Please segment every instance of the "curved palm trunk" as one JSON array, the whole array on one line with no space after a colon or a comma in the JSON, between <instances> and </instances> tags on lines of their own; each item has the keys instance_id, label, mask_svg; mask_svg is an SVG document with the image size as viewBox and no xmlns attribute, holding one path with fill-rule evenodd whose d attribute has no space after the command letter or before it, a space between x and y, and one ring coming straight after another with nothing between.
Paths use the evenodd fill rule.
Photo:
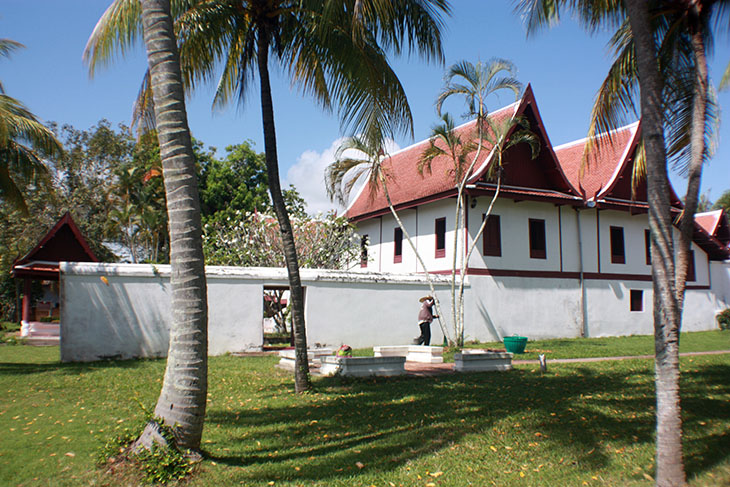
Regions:
<instances>
[{"instance_id":1,"label":"curved palm trunk","mask_svg":"<svg viewBox=\"0 0 730 487\"><path fill-rule=\"evenodd\" d=\"M205 416L207 393L207 297L198 188L191 141L187 120L177 47L170 12L169 0L142 0L142 17L145 43L151 75L159 142L169 221L171 256L172 319L167 363L162 390L155 409L155 415L172 428L178 446L191 449L199 449ZM148 425L139 442L149 447L154 437L155 425Z\"/></svg>"},{"instance_id":2,"label":"curved palm trunk","mask_svg":"<svg viewBox=\"0 0 730 487\"><path fill-rule=\"evenodd\" d=\"M469 247L465 258L467 265L480 237L483 233L488 219L491 214L494 205L499 195L501 188L501 171L499 171L495 193L492 198L479 229L475 235L472 242ZM458 303L462 324L464 323L464 278L465 270L462 266L461 279L458 291ZM501 155L499 155L499 162L498 167L501 167Z\"/></svg>"},{"instance_id":3,"label":"curved palm trunk","mask_svg":"<svg viewBox=\"0 0 730 487\"><path fill-rule=\"evenodd\" d=\"M691 38L691 42L695 59L696 75L697 79L693 99L693 108L690 141L691 157L688 175L687 192L685 198L685 206L680 223L680 235L677 258L676 281L676 291L680 317L682 313L685 293L691 243L694 230L694 215L697 210L703 165L703 158L705 150L705 124L707 108L707 98L709 82L705 43L700 27L696 26ZM694 5L695 10L698 5Z\"/></svg>"},{"instance_id":4,"label":"curved palm trunk","mask_svg":"<svg viewBox=\"0 0 730 487\"><path fill-rule=\"evenodd\" d=\"M675 272L667 169L663 125L661 90L655 43L651 31L649 17L649 4L643 0L627 0L625 4L636 45L636 54L640 88L643 135L646 153L649 217L652 239L652 263L654 307L656 412L657 427L656 434L656 486L681 486L685 484L685 476L682 452L682 429L679 390L679 357L678 336L680 317L674 282Z\"/></svg>"},{"instance_id":5,"label":"curved palm trunk","mask_svg":"<svg viewBox=\"0 0 730 487\"><path fill-rule=\"evenodd\" d=\"M431 294L434 299L434 303L439 317L444 316L442 313L440 302L436 294L434 286L427 268L422 258L394 207L391 200L387 186L386 180L382 172L379 172L379 178L390 211L403 233L413 252L424 271ZM441 319L439 318L439 324L443 334L452 344L456 341L450 339Z\"/></svg>"},{"instance_id":6,"label":"curved palm trunk","mask_svg":"<svg viewBox=\"0 0 730 487\"><path fill-rule=\"evenodd\" d=\"M301 283L297 253L292 228L280 187L273 106L269 77L268 64L269 34L264 28L259 32L257 57L261 87L261 101L264 135L265 154L269 187L274 209L280 228L289 281L292 306L292 317L294 334L295 356L295 391L299 393L307 391L311 388L307 356L307 347L303 300L303 291Z\"/></svg>"}]
</instances>

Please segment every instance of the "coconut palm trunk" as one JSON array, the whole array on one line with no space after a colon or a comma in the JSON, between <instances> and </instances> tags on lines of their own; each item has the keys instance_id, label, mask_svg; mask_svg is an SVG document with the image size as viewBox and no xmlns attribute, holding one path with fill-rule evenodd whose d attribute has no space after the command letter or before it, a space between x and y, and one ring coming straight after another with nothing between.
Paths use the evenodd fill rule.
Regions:
<instances>
[{"instance_id":1,"label":"coconut palm trunk","mask_svg":"<svg viewBox=\"0 0 730 487\"><path fill-rule=\"evenodd\" d=\"M162 390L155 409L155 416L172 428L177 445L182 448L199 449L205 416L207 393L207 297L198 188L192 146L187 119L177 46L171 18L169 0L142 0L142 17L145 43L151 75L159 142L169 221L171 257L172 319L167 363ZM146 429L139 441L148 447L154 439L156 426L151 424Z\"/></svg>"},{"instance_id":2,"label":"coconut palm trunk","mask_svg":"<svg viewBox=\"0 0 730 487\"><path fill-rule=\"evenodd\" d=\"M676 276L676 290L680 316L683 308L691 245L694 229L694 216L698 205L702 171L705 153L705 124L707 112L707 103L709 84L709 79L706 55L706 45L699 21L692 27L691 44L695 60L696 78L696 86L693 96L691 132L690 136L691 158L688 171L688 181L682 217L680 224L680 235L678 247ZM692 17L699 18L699 11ZM696 4L690 8L698 9Z\"/></svg>"},{"instance_id":3,"label":"coconut palm trunk","mask_svg":"<svg viewBox=\"0 0 730 487\"><path fill-rule=\"evenodd\" d=\"M662 88L659 74L655 39L651 31L649 16L649 4L643 0L626 0L625 4L635 42L640 91L643 137L646 154L649 221L652 238L651 246L654 302L656 415L656 486L681 486L685 484L685 476L682 452L682 427L680 413L678 336L680 317L674 283L674 260L668 179L663 124Z\"/></svg>"},{"instance_id":4,"label":"coconut palm trunk","mask_svg":"<svg viewBox=\"0 0 730 487\"><path fill-rule=\"evenodd\" d=\"M293 232L280 186L273 105L269 76L268 63L268 55L270 34L267 29L262 28L259 33L257 41L257 58L260 80L261 102L264 136L265 155L269 187L273 206L280 228L289 282L292 307L292 318L294 334L295 356L295 392L300 393L311 389L307 356L307 347L303 300L303 291L300 277L298 260Z\"/></svg>"}]
</instances>

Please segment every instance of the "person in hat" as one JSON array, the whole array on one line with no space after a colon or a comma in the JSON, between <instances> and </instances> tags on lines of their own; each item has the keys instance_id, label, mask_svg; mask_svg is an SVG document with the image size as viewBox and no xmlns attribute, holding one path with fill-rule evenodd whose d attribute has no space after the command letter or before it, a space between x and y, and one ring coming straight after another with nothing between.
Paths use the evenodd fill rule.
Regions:
<instances>
[{"instance_id":1,"label":"person in hat","mask_svg":"<svg viewBox=\"0 0 730 487\"><path fill-rule=\"evenodd\" d=\"M438 318L438 315L433 315L434 298L429 295L421 298L419 300L422 304L418 316L418 325L422 334L418 338L417 345L430 345L431 334L430 325L434 318Z\"/></svg>"}]
</instances>

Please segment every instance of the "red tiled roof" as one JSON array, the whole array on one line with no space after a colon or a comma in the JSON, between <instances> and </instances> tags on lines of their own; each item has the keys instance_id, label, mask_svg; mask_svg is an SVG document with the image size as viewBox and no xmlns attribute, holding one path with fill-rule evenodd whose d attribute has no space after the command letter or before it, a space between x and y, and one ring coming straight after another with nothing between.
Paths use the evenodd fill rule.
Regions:
<instances>
[{"instance_id":1,"label":"red tiled roof","mask_svg":"<svg viewBox=\"0 0 730 487\"><path fill-rule=\"evenodd\" d=\"M14 276L21 277L27 274L35 276L39 273L58 274L58 262L64 260L82 262L98 262L99 260L92 251L70 214L67 212L41 240L33 249L24 256L14 262L12 272Z\"/></svg>"},{"instance_id":2,"label":"red tiled roof","mask_svg":"<svg viewBox=\"0 0 730 487\"><path fill-rule=\"evenodd\" d=\"M419 200L453 190L456 185L453 174L453 163L447 156L437 157L431 162L431 172L425 171L421 174L418 170L419 161L423 152L429 146L430 140L425 140L401 150L391 155L383 161L382 167L386 177L388 193L394 206ZM378 186L373 190L366 184L346 211L346 217L353 218L384 209L388 207L383 189ZM456 132L464 141L475 129L475 120L456 127ZM518 104L517 102L492 113L490 117L501 119L513 115ZM490 154L492 146L485 142L475 166L475 171L481 168ZM466 161L470 164L473 159L474 154Z\"/></svg>"},{"instance_id":3,"label":"red tiled roof","mask_svg":"<svg viewBox=\"0 0 730 487\"><path fill-rule=\"evenodd\" d=\"M723 213L722 209L713 211L700 213L695 214L695 221L709 234L715 236L715 235Z\"/></svg>"},{"instance_id":4,"label":"red tiled roof","mask_svg":"<svg viewBox=\"0 0 730 487\"><path fill-rule=\"evenodd\" d=\"M396 208L418 204L451 196L455 193L456 184L453 174L453 162L446 156L436 158L432 163L430 172L419 173L418 166L422 153L428 146L430 140L425 140L397 152L385 160L382 166L387 178L387 187L392 203ZM507 167L507 173L528 180L525 184L513 177L512 185L535 187L541 193L545 190L554 190L570 193L571 189L557 162L539 116L531 87L528 85L521 100L490 114L491 118L498 122L518 114L529 113L533 131L538 133L542 140L541 157L527 168L524 161L514 161L511 167ZM366 184L357 195L345 213L347 217L354 220L360 220L377 215L389 208L382 188L377 187L373 190ZM492 144L486 143L481 152L470 177L470 182L480 181L484 176L491 162ZM463 140L474 131L475 120L456 128L456 132ZM469 157L467 164L474 160Z\"/></svg>"},{"instance_id":5,"label":"red tiled roof","mask_svg":"<svg viewBox=\"0 0 730 487\"><path fill-rule=\"evenodd\" d=\"M586 200L599 199L607 194L615 184L623 171L627 168L629 160L639 139L639 123L637 122L612 132L610 138L606 135L601 136L599 144L593 148L589 154L585 155L586 144L588 139L583 139L556 147L554 149L564 173L577 193L583 195ZM583 170L581 175L581 166Z\"/></svg>"}]
</instances>

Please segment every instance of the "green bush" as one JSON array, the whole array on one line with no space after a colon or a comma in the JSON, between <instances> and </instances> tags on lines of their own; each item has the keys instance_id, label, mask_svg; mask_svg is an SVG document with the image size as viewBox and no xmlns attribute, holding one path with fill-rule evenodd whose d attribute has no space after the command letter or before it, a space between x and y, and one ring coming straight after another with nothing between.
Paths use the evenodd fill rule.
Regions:
<instances>
[{"instance_id":1,"label":"green bush","mask_svg":"<svg viewBox=\"0 0 730 487\"><path fill-rule=\"evenodd\" d=\"M9 321L0 321L0 331L8 332L12 332L19 331L20 329L20 324L18 323L13 322Z\"/></svg>"},{"instance_id":2,"label":"green bush","mask_svg":"<svg viewBox=\"0 0 730 487\"><path fill-rule=\"evenodd\" d=\"M160 425L160 433L168 443L169 447L165 448L153 443L151 450L142 449L133 453L130 448L140 435L132 431L142 431L145 427L135 430L125 429L119 434L109 439L99 450L97 460L99 464L103 465L114 459L120 459L128 461L143 477L146 484L159 485L184 478L191 473L193 466L182 451L176 447L174 437L170 428L161 424L162 420L154 419Z\"/></svg>"},{"instance_id":3,"label":"green bush","mask_svg":"<svg viewBox=\"0 0 730 487\"><path fill-rule=\"evenodd\" d=\"M722 330L730 330L730 308L728 308L719 313L716 317L719 325Z\"/></svg>"}]
</instances>

